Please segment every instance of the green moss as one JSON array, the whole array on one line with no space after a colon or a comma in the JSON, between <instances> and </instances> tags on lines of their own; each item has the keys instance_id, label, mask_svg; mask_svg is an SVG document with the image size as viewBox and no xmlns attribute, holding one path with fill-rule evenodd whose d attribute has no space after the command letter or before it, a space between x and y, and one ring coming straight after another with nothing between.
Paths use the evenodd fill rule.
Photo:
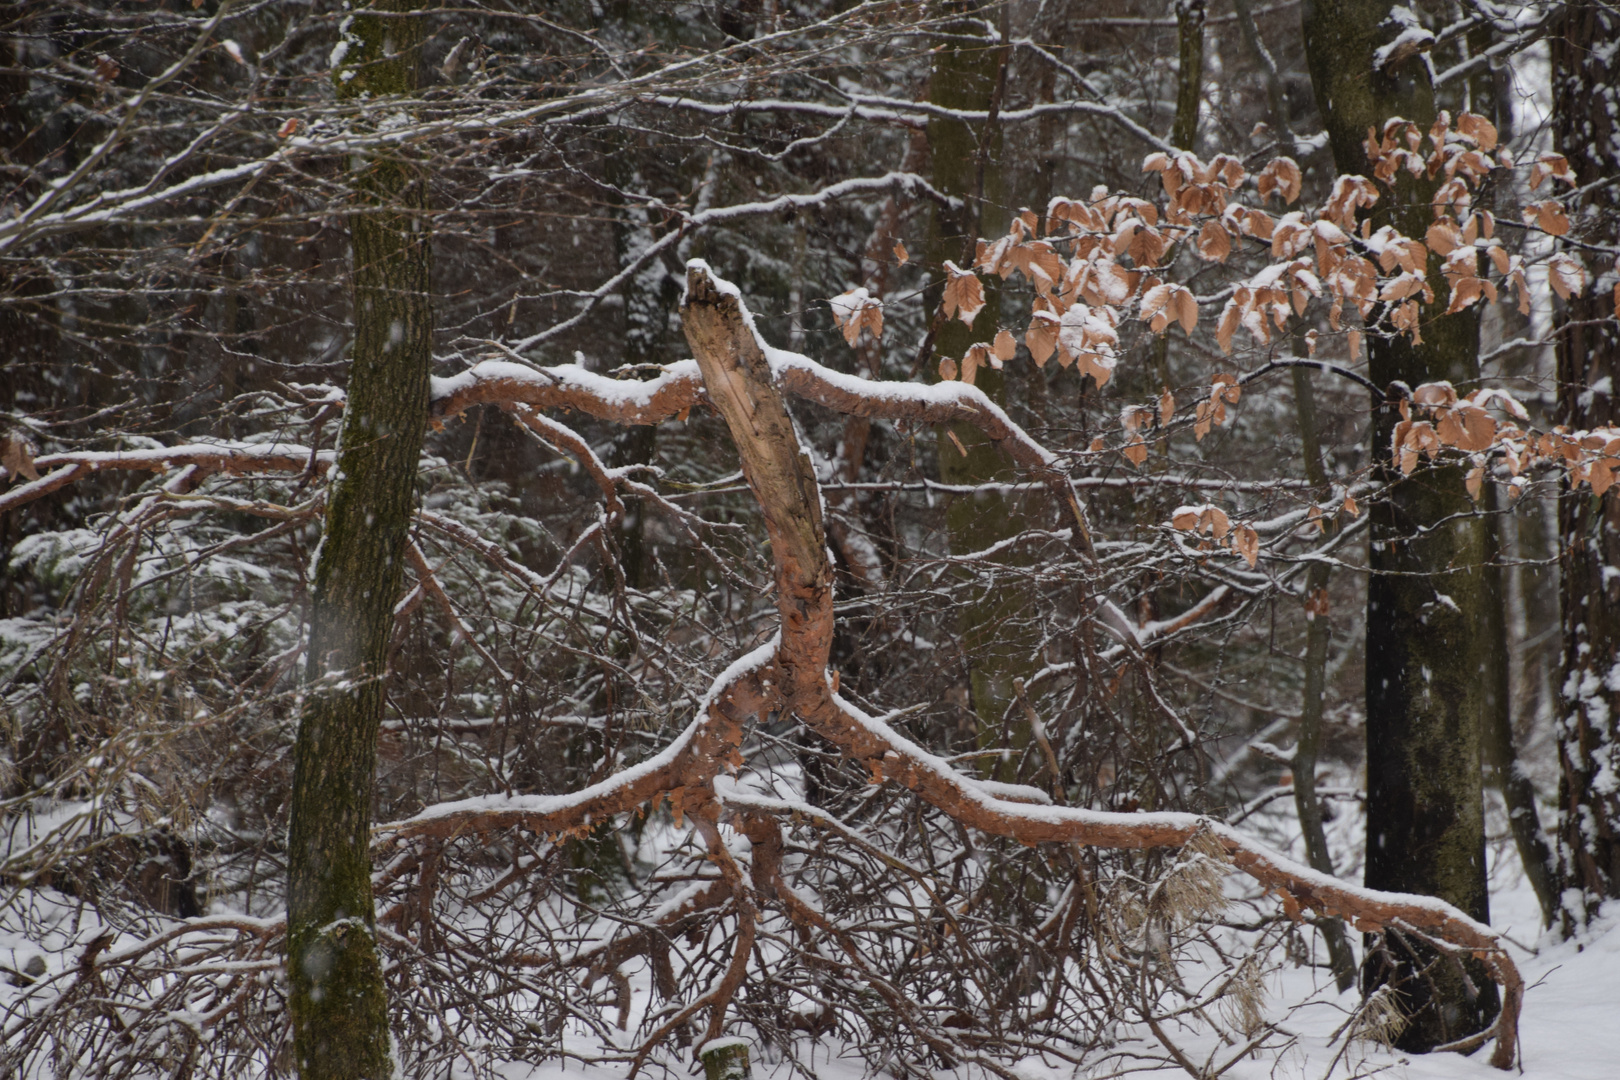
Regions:
<instances>
[{"instance_id":1,"label":"green moss","mask_svg":"<svg viewBox=\"0 0 1620 1080\"><path fill-rule=\"evenodd\" d=\"M429 239L424 223L425 181L406 160L385 159L360 163L354 177L358 200L369 209L351 216L354 339L339 457L331 489L315 577L306 676L309 686L294 748L294 778L288 840L289 888L289 1005L294 1027L294 1054L303 1080L386 1080L393 1075L384 980L375 948L369 834L378 731L384 703L383 676L416 496L417 470L428 412L432 333ZM340 98L407 93L415 89L421 21L359 14L346 27L351 50L336 75ZM404 3L377 3L375 11L410 11Z\"/></svg>"},{"instance_id":2,"label":"green moss","mask_svg":"<svg viewBox=\"0 0 1620 1080\"><path fill-rule=\"evenodd\" d=\"M936 264L949 260L963 266L977 236L996 236L1007 227L999 125L970 126L964 122L934 118L928 126L932 179L938 189L964 199L965 207L959 215L937 208L930 237L929 259ZM1015 620L1028 609L1028 589L1008 588L1005 581L974 593L958 610L958 624L969 667L971 696L981 746L1001 743L1003 718L1014 697L1013 680L1032 673L1031 642ZM998 49L945 48L936 54L930 80L930 101L951 108L986 112L991 106L1004 54ZM1025 530L1025 513L1017 501L996 492L953 498L945 514L952 552L982 551ZM975 484L1018 477L1011 460L973 426L959 422L941 428L938 447L941 480L951 484ZM985 305L970 327L954 317L936 329L934 355L960 360L972 344L991 340L996 333L1001 299L999 284L993 277L985 283ZM999 405L1006 402L1006 378L1001 372L981 368L975 384ZM1014 748L1028 741L1026 726L1018 722L1012 730ZM1015 551L999 560L1015 566L1021 557Z\"/></svg>"},{"instance_id":3,"label":"green moss","mask_svg":"<svg viewBox=\"0 0 1620 1080\"><path fill-rule=\"evenodd\" d=\"M1485 673L1491 659L1485 562L1488 552L1486 524L1466 491L1461 467L1423 465L1404 478L1391 460L1391 437L1400 417L1392 403L1377 411L1370 436L1377 477L1389 483L1388 495L1371 506L1367 635L1368 840L1365 880L1370 887L1440 896L1481 921L1488 920L1480 759L1481 733L1489 703ZM1389 0L1316 0L1303 11L1308 63L1338 169L1344 174L1370 172L1363 140L1392 116L1405 117L1426 131L1435 116L1434 96L1422 55L1375 70L1374 53L1396 35ZM1496 989L1477 960L1462 966L1420 945L1397 952L1391 968L1370 957L1363 982L1401 981L1410 1022L1399 1045L1419 1052L1480 1030L1498 1010ZM1447 380L1459 384L1478 377L1478 309L1446 315L1447 291L1437 256L1431 256L1427 275L1436 300L1421 310L1422 340L1369 338L1369 376L1380 386ZM1408 235L1422 236L1432 218L1430 203L1437 182L1402 174L1371 211L1373 228L1389 223Z\"/></svg>"}]
</instances>

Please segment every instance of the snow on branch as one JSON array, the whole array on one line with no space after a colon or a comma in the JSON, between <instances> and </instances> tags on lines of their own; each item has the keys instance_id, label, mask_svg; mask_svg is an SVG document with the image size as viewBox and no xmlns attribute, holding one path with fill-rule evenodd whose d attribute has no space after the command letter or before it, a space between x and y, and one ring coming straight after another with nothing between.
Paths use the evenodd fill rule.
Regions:
<instances>
[{"instance_id":1,"label":"snow on branch","mask_svg":"<svg viewBox=\"0 0 1620 1080\"><path fill-rule=\"evenodd\" d=\"M779 659L785 703L813 729L871 770L875 780L895 780L966 826L1029 843L1062 842L1130 849L1184 846L1202 835L1213 839L1236 867L1279 895L1286 911L1297 917L1306 910L1344 917L1366 932L1393 926L1436 938L1482 957L1502 986L1504 999L1492 1064L1505 1069L1515 1060L1517 1016L1524 986L1516 968L1495 933L1441 899L1385 893L1348 884L1297 863L1211 819L1184 813L1126 814L1053 806L1035 789L1011 790L968 776L839 696L827 670L833 634L832 579L820 513L820 496L734 287L714 279L703 265L689 265L685 315L688 334L716 405L728 422L771 536L782 622Z\"/></svg>"}]
</instances>

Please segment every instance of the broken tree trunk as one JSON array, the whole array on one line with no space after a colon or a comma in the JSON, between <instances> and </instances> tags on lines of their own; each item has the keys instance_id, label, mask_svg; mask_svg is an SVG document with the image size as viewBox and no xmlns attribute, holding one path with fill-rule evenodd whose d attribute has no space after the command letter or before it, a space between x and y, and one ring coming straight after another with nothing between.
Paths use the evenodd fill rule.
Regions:
<instances>
[{"instance_id":1,"label":"broken tree trunk","mask_svg":"<svg viewBox=\"0 0 1620 1080\"><path fill-rule=\"evenodd\" d=\"M1506 1070L1514 1062L1522 983L1515 966L1490 929L1443 901L1358 888L1298 864L1209 819L1185 813L1121 814L1057 807L1039 789L988 783L962 773L838 696L827 667L833 630L832 577L816 480L776 384L776 374L734 287L715 279L704 263L691 263L682 315L712 403L724 418L738 447L745 476L761 507L771 541L782 626L778 655L784 706L871 771L875 779L899 781L966 826L1029 843L1066 842L1135 849L1182 846L1201 834L1213 837L1236 867L1279 895L1286 910L1297 918L1307 910L1348 919L1364 932L1395 930L1430 947L1447 948L1479 962L1501 988L1502 1010L1485 1035L1497 1038L1491 1063Z\"/></svg>"}]
</instances>

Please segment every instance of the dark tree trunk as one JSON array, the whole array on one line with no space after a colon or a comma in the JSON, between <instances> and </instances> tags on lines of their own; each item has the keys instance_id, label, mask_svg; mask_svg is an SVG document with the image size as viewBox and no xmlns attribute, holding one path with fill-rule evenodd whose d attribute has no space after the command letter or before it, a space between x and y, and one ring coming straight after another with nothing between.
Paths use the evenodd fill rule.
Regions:
<instances>
[{"instance_id":1,"label":"dark tree trunk","mask_svg":"<svg viewBox=\"0 0 1620 1080\"><path fill-rule=\"evenodd\" d=\"M378 731L384 704L386 655L415 499L418 464L428 412L432 327L429 293L430 251L424 179L406 162L380 158L360 164L353 178L362 211L351 215L355 340L339 454L315 574L305 698L296 741L289 838L289 1000L298 1070L305 1080L386 1080L393 1076L385 987L375 945L369 838ZM336 76L339 98L355 101L364 92L375 109L416 89L422 30L418 19L374 17L369 11L406 12L415 0L379 0L347 26L349 50Z\"/></svg>"},{"instance_id":2,"label":"dark tree trunk","mask_svg":"<svg viewBox=\"0 0 1620 1080\"><path fill-rule=\"evenodd\" d=\"M1207 14L1205 0L1178 0L1176 7L1178 30L1178 76L1177 103L1171 138L1172 144L1181 149L1195 150L1197 129L1201 100L1205 26Z\"/></svg>"},{"instance_id":3,"label":"dark tree trunk","mask_svg":"<svg viewBox=\"0 0 1620 1080\"><path fill-rule=\"evenodd\" d=\"M1593 914L1601 900L1620 896L1620 793L1612 779L1620 773L1620 497L1613 487L1600 498L1585 484L1562 491L1559 514L1563 655L1558 741L1560 762L1558 856L1564 888L1580 890L1563 915L1564 932L1571 933ZM1568 212L1585 239L1611 245L1620 242L1620 199L1615 178L1620 172L1620 63L1611 45L1620 38L1620 13L1594 0L1577 0L1567 6L1563 33L1552 40L1555 148L1569 160L1581 198ZM1620 328L1613 317L1612 279L1602 279L1599 288L1567 302L1557 338L1557 421L1577 431L1620 422L1613 383L1620 378ZM1592 281L1613 265L1610 256L1570 248L1570 253L1585 259Z\"/></svg>"},{"instance_id":4,"label":"dark tree trunk","mask_svg":"<svg viewBox=\"0 0 1620 1080\"><path fill-rule=\"evenodd\" d=\"M1482 495L1488 518L1487 537L1489 563L1486 570L1488 647L1490 658L1486 681L1487 707L1481 738L1487 779L1501 793L1520 862L1540 906L1544 926L1552 925L1557 905L1555 862L1548 838L1541 824L1534 785L1520 765L1513 727L1513 707L1507 621L1507 588L1502 561L1501 531L1514 525L1498 513L1497 489L1488 486Z\"/></svg>"},{"instance_id":5,"label":"dark tree trunk","mask_svg":"<svg viewBox=\"0 0 1620 1080\"><path fill-rule=\"evenodd\" d=\"M1491 650L1489 646L1486 525L1466 491L1460 466L1423 466L1404 479L1390 458L1391 434L1399 416L1392 405L1379 410L1371 429L1376 478L1392 486L1371 509L1366 665L1368 804L1366 883L1374 888L1439 896L1482 921L1488 920L1480 754ZM1403 116L1427 130L1436 112L1428 69L1421 54L1376 71L1373 53L1396 36L1390 0L1317 0L1304 6L1305 40L1314 89L1340 173L1369 172L1363 139L1392 116ZM1362 978L1366 988L1396 982L1409 1021L1397 1044L1403 1049L1423 1052L1483 1030L1495 1016L1500 1002L1479 964L1441 956L1414 939L1391 933L1387 940L1371 940ZM1448 380L1458 384L1478 376L1478 316L1475 308L1445 316L1448 295L1438 257L1431 257L1428 276L1438 302L1422 311L1422 343L1369 336L1370 376L1380 386ZM1374 226L1390 223L1408 235L1423 236L1430 219L1430 194L1436 183L1403 176L1373 210Z\"/></svg>"}]
</instances>

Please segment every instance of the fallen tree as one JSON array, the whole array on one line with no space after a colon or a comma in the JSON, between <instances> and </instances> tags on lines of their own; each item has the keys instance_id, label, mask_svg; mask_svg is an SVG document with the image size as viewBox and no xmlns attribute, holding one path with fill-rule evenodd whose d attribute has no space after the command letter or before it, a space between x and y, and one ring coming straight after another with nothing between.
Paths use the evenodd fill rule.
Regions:
<instances>
[{"instance_id":1,"label":"fallen tree","mask_svg":"<svg viewBox=\"0 0 1620 1080\"><path fill-rule=\"evenodd\" d=\"M471 805L444 805L381 830L398 840L518 826L546 834L565 833L663 796L706 829L722 818L728 803L724 775L746 719L774 707L787 710L869 769L875 782L899 782L966 826L1029 844L1068 842L1110 848L1182 847L1207 834L1238 869L1278 895L1291 917L1310 912L1346 919L1366 933L1390 929L1407 932L1484 960L1503 990L1503 1009L1495 1027L1492 1063L1503 1070L1513 1067L1523 982L1499 935L1441 900L1373 891L1315 872L1208 818L1184 813L1112 813L1057 806L1039 789L989 782L963 773L840 697L827 666L833 634L833 581L817 483L783 400L782 385L819 401L890 418L971 420L993 438L1033 445L992 403L963 383L895 388L832 375L805 358L783 354L762 343L734 288L694 261L682 313L707 399L724 417L741 454L745 478L764 513L775 569L780 638L739 661L717 680L701 715L677 742L649 762L571 796L479 799ZM725 1000L713 1003L709 1037L719 1036ZM602 405L603 414L649 416L609 401ZM736 811L758 814L766 808L731 795ZM1050 455L1027 451L1022 459L1048 466ZM671 403L694 401L696 395L670 394Z\"/></svg>"},{"instance_id":2,"label":"fallen tree","mask_svg":"<svg viewBox=\"0 0 1620 1080\"><path fill-rule=\"evenodd\" d=\"M1243 873L1277 896L1287 916L1344 918L1363 931L1411 935L1450 954L1477 956L1501 985L1504 1007L1495 1025L1472 1045L1495 1036L1494 1064L1505 1069L1514 1062L1523 982L1497 934L1439 900L1367 890L1313 871L1218 821L1189 813L1100 811L1060 805L1042 788L989 781L961 770L839 694L839 673L828 669L837 620L820 484L786 406L786 393L847 414L921 423L963 420L977 426L1052 492L1060 516L1084 525L1067 468L973 386L956 381L929 386L875 382L833 372L805 357L771 348L756 330L737 290L694 261L681 314L696 360L672 365L651 382L610 380L571 365L548 369L489 362L433 385L433 414L441 423L477 403L501 406L538 437L576 458L599 488L609 516L620 511L619 494L661 498L629 469L606 467L571 429L537 411L561 406L619 423L657 423L706 402L725 419L770 541L778 628L770 639L741 655L715 678L684 731L640 762L572 792L553 795L499 794L437 804L374 829L384 951L406 949L405 927L426 921L445 845L517 832L547 843L580 836L667 800L678 824L688 821L717 871L617 939L564 952L523 945L480 961L524 966L583 973L584 988L606 977L627 988L620 966L647 957L661 995L677 996L666 950L671 934L700 932L706 918L735 917L726 959L716 954L713 983L660 1015L624 1059L635 1067L705 1010L707 1040L724 1034L733 1000L749 978L749 956L766 909L774 905L801 934L829 936L853 974L928 1048L945 1060L970 1060L1010 1076L978 1043L922 1016L917 1003L872 961L856 935L795 888L783 874L784 828L800 823L851 844L933 893L927 877L809 799L762 794L734 778L751 723L766 716L793 717L866 771L875 786L909 791L960 827L1034 846L1052 846L1073 860L1075 884L1049 921L1060 943L1093 900L1078 850L1179 851L1182 861ZM238 510L251 504L186 493L200 473L314 473L331 459L300 447L189 447L131 454L63 455L38 459L64 484L99 470L136 468L171 473L160 492L139 504L145 514L205 507ZM1106 597L1080 596L1080 607L1122 639L1119 657L1131 663L1149 643L1217 615L1231 592L1221 587L1166 624L1137 627ZM417 520L543 596L549 583L464 526L426 509ZM152 948L87 950L78 969L58 977L87 993L103 971L155 953ZM417 587L398 610L406 614L427 594L450 611L451 599L420 550L412 548ZM281 930L272 922L252 926L253 950ZM478 896L522 879L522 859ZM750 839L748 854L731 851L721 826ZM1065 534L1084 560L1092 558L1081 527ZM385 894L414 875L419 884L391 904ZM43 491L31 483L10 492L15 506ZM187 941L184 929L159 936L165 949ZM407 949L417 963L429 963L420 943ZM225 971L244 945L220 953ZM629 1008L626 988L619 993L621 1026ZM205 930L215 938L227 927L215 920Z\"/></svg>"}]
</instances>

